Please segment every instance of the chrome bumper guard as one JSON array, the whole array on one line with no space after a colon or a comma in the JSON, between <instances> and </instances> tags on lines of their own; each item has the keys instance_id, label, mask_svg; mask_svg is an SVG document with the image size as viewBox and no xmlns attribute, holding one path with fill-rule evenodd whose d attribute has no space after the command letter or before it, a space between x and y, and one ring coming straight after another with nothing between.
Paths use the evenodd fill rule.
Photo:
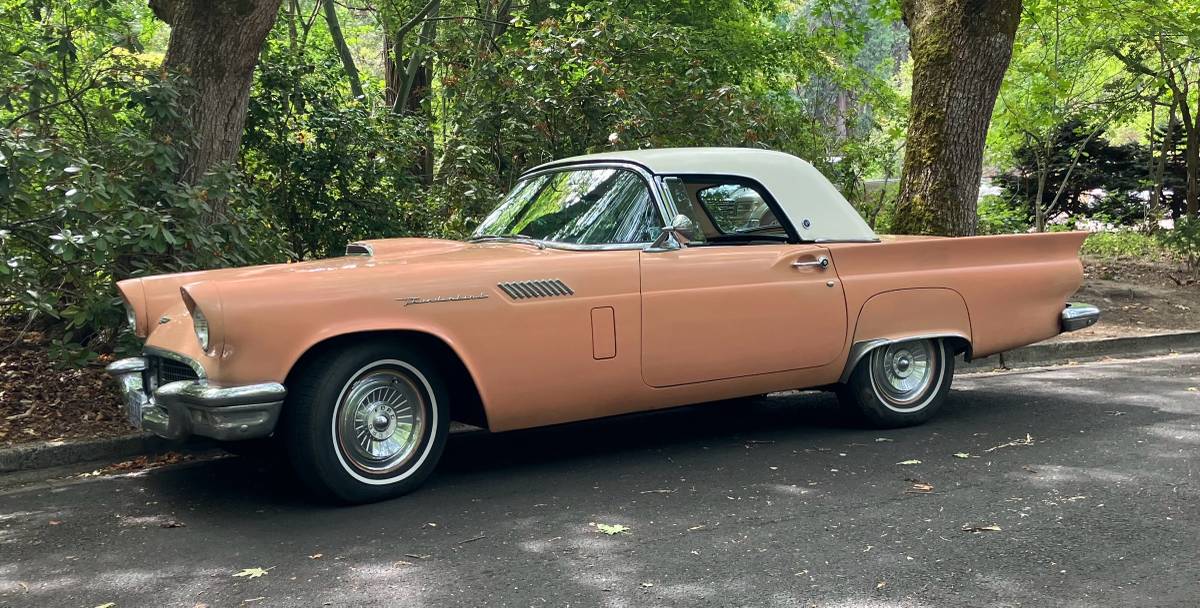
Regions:
<instances>
[{"instance_id":1,"label":"chrome bumper guard","mask_svg":"<svg viewBox=\"0 0 1200 608\"><path fill-rule=\"evenodd\" d=\"M192 434L220 440L240 440L267 436L273 432L286 394L286 388L277 382L231 387L212 387L202 380L187 380L168 383L151 392L147 390L145 374L149 367L148 360L142 356L118 360L105 368L121 385L130 422L137 427L169 439L182 439Z\"/></svg>"},{"instance_id":2,"label":"chrome bumper guard","mask_svg":"<svg viewBox=\"0 0 1200 608\"><path fill-rule=\"evenodd\" d=\"M1082 303L1068 303L1061 313L1061 328L1063 332L1075 331L1093 325L1099 320L1100 312L1098 308L1094 306Z\"/></svg>"}]
</instances>

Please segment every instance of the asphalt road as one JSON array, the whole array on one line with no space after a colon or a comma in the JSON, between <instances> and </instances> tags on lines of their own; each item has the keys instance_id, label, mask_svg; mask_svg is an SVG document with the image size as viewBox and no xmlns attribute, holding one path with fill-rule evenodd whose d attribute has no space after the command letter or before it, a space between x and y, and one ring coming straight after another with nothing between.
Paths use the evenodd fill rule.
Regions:
<instances>
[{"instance_id":1,"label":"asphalt road","mask_svg":"<svg viewBox=\"0 0 1200 608\"><path fill-rule=\"evenodd\" d=\"M5 606L292 606L1072 606L1196 606L1200 599L1200 380L1200 354L958 378L942 416L924 427L892 431L860 430L838 422L830 395L804 394L706 406L529 432L454 437L440 471L424 490L397 500L352 509L310 504L281 476L238 457L191 463L137 475L56 482L0 492L0 605ZM608 537L592 523L628 526L629 531ZM243 568L266 568L261 578L234 577ZM922 494L910 479L934 486Z\"/></svg>"}]
</instances>

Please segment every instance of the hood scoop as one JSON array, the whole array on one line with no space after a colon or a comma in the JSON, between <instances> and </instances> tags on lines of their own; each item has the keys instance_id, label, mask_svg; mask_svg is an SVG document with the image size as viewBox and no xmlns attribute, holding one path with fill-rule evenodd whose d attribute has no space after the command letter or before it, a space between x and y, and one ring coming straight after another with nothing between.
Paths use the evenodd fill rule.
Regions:
<instances>
[{"instance_id":1,"label":"hood scoop","mask_svg":"<svg viewBox=\"0 0 1200 608\"><path fill-rule=\"evenodd\" d=\"M373 256L374 252L372 248L369 244L356 242L348 244L345 249L345 256Z\"/></svg>"},{"instance_id":2,"label":"hood scoop","mask_svg":"<svg viewBox=\"0 0 1200 608\"><path fill-rule=\"evenodd\" d=\"M516 300L539 298L569 296L574 295L574 291L562 281L557 279L538 280L500 283L496 285L510 297Z\"/></svg>"}]
</instances>

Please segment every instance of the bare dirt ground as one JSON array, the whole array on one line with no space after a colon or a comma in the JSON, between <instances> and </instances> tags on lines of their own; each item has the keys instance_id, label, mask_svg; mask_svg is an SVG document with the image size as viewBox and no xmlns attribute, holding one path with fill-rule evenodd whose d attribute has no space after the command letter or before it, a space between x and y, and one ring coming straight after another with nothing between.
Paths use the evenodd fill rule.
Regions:
<instances>
[{"instance_id":1,"label":"bare dirt ground","mask_svg":"<svg viewBox=\"0 0 1200 608\"><path fill-rule=\"evenodd\" d=\"M1098 306L1102 310L1101 321L1091 328L1063 335L1055 339L1059 341L1089 340L1138 335L1200 330L1200 279L1177 263L1165 261L1139 261L1084 258L1085 282L1073 299Z\"/></svg>"},{"instance_id":2,"label":"bare dirt ground","mask_svg":"<svg viewBox=\"0 0 1200 608\"><path fill-rule=\"evenodd\" d=\"M56 365L48 353L49 338L35 331L23 332L17 327L0 324L0 446L31 442L121 436L132 432L121 410L121 402L114 383L103 372L103 361L83 369ZM1200 281L1176 264L1170 262L1085 259L1085 283L1074 299L1100 306L1103 318L1096 326L1061 336L1054 340L1089 340L1123 336L1200 330Z\"/></svg>"}]
</instances>

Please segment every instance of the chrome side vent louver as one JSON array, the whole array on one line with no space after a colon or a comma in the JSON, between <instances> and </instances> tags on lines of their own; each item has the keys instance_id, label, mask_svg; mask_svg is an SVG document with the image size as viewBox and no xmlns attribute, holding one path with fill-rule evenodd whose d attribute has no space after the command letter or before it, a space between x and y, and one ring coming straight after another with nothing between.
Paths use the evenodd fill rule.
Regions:
<instances>
[{"instance_id":1,"label":"chrome side vent louver","mask_svg":"<svg viewBox=\"0 0 1200 608\"><path fill-rule=\"evenodd\" d=\"M498 287L512 298L518 300L535 298L556 297L574 295L574 291L559 279L540 280L499 283Z\"/></svg>"}]
</instances>

